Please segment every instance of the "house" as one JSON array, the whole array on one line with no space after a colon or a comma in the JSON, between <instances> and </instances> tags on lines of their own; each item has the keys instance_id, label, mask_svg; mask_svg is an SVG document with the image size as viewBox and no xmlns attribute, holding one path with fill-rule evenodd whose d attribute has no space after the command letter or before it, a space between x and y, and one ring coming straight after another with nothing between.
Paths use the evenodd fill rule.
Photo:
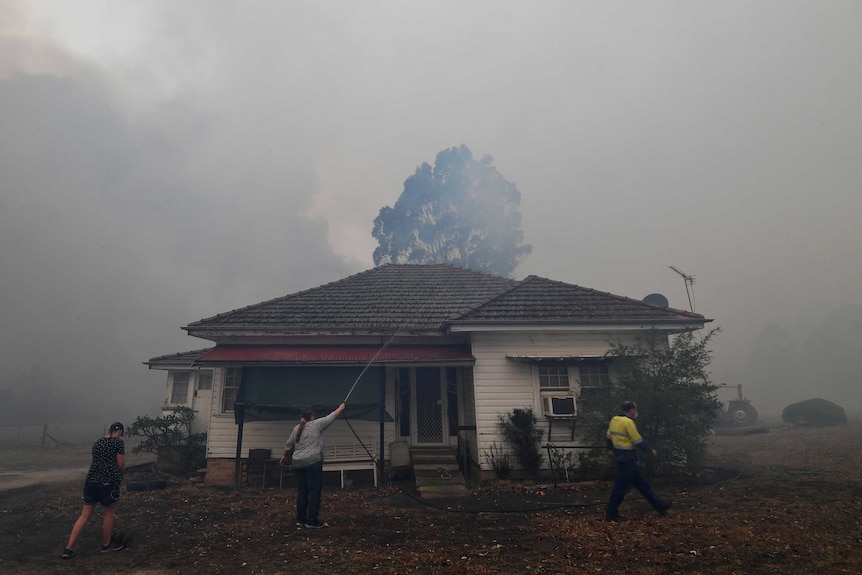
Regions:
<instances>
[{"instance_id":1,"label":"house","mask_svg":"<svg viewBox=\"0 0 862 575\"><path fill-rule=\"evenodd\" d=\"M195 366L195 362L207 349L197 350L155 357L144 363L151 369L167 371L166 392L164 404L162 408L163 415L168 413L176 407L190 407L195 410L195 419L192 423L192 433L204 433L208 431L213 402L212 397L212 389L214 370L210 368Z\"/></svg>"},{"instance_id":2,"label":"house","mask_svg":"<svg viewBox=\"0 0 862 575\"><path fill-rule=\"evenodd\" d=\"M318 414L326 414L349 395L348 408L326 433L326 444L369 444L387 460L392 442L406 442L411 448L460 446L475 469L490 471L489 449L502 446L497 417L518 408L532 408L555 445L573 441L568 425L555 424L578 418L578 398L608 387L615 376L613 358L606 357L611 340L631 344L646 331L655 330L666 335L703 327L709 320L696 314L535 276L518 281L444 264L387 264L324 285L193 322L183 328L191 336L215 342L210 349L150 359L149 367L168 370L168 405L191 404L208 423L207 482L229 484L235 479L238 461L254 449L269 449L277 457L304 404L314 406Z\"/></svg>"}]
</instances>

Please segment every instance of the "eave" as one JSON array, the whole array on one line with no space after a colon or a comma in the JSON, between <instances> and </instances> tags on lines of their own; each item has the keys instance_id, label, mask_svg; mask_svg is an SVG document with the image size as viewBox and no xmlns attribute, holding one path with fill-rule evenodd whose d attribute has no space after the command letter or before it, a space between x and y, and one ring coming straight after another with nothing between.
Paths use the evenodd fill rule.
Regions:
<instances>
[{"instance_id":1,"label":"eave","mask_svg":"<svg viewBox=\"0 0 862 575\"><path fill-rule=\"evenodd\" d=\"M488 321L464 323L449 323L448 328L451 333L470 332L517 332L521 331L592 332L611 332L660 330L673 333L704 328L705 324L714 320L710 319L682 321L674 319L672 320L653 320L633 321L629 320L611 321L549 321L545 322L527 321Z\"/></svg>"},{"instance_id":2,"label":"eave","mask_svg":"<svg viewBox=\"0 0 862 575\"><path fill-rule=\"evenodd\" d=\"M218 345L193 362L197 366L240 366L244 365L267 366L300 365L365 365L371 363L391 365L471 365L476 361L469 350L461 346L344 346Z\"/></svg>"}]
</instances>

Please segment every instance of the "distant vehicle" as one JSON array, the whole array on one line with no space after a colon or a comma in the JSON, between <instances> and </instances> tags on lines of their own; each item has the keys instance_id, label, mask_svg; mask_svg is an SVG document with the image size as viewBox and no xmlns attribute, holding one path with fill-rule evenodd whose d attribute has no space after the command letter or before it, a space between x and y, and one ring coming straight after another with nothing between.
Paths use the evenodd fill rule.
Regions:
<instances>
[{"instance_id":1,"label":"distant vehicle","mask_svg":"<svg viewBox=\"0 0 862 575\"><path fill-rule=\"evenodd\" d=\"M725 388L737 387L737 398L726 401L726 411L723 407L717 414L718 425L741 426L746 426L754 424L758 421L758 411L751 405L751 401L743 395L741 384L734 386L722 382L718 387Z\"/></svg>"}]
</instances>

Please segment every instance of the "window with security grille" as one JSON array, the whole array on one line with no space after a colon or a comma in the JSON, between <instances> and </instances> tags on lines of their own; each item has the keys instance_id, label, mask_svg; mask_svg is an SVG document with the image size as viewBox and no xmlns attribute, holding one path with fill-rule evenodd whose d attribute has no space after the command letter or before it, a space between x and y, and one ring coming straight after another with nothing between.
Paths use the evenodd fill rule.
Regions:
<instances>
[{"instance_id":1,"label":"window with security grille","mask_svg":"<svg viewBox=\"0 0 862 575\"><path fill-rule=\"evenodd\" d=\"M188 393L190 377L190 372L174 372L172 376L172 383L170 403L175 405L180 404L185 404L188 399Z\"/></svg>"},{"instance_id":2,"label":"window with security grille","mask_svg":"<svg viewBox=\"0 0 862 575\"><path fill-rule=\"evenodd\" d=\"M241 368L225 368L222 404L222 412L233 412L235 403L240 385L241 379Z\"/></svg>"},{"instance_id":3,"label":"window with security grille","mask_svg":"<svg viewBox=\"0 0 862 575\"><path fill-rule=\"evenodd\" d=\"M441 374L439 368L419 367L416 370L416 440L420 443L439 443L443 441L443 414L442 410L443 400L441 385Z\"/></svg>"},{"instance_id":4,"label":"window with security grille","mask_svg":"<svg viewBox=\"0 0 862 575\"><path fill-rule=\"evenodd\" d=\"M560 367L550 367L540 366L538 369L539 375L540 389L543 391L568 391L570 387L569 381L568 368L564 366Z\"/></svg>"}]
</instances>

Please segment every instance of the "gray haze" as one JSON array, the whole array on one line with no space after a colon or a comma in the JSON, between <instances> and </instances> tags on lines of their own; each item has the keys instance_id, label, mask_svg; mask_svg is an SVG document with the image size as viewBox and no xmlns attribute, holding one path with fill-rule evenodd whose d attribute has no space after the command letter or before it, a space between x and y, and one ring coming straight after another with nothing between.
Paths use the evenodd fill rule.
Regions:
<instances>
[{"instance_id":1,"label":"gray haze","mask_svg":"<svg viewBox=\"0 0 862 575\"><path fill-rule=\"evenodd\" d=\"M684 282L668 265L695 276L695 307L723 330L715 340L713 370L716 381L742 384L762 413L778 412L791 401L819 396L862 411L857 362L862 352L862 315L862 160L862 9L857 1L689 2L255 2L80 2L6 0L0 4L0 321L0 385L37 378L58 397L78 397L95 408L78 416L111 419L155 412L164 398L164 372L149 372L141 363L152 356L208 346L179 330L190 321L330 281L373 266L372 222L382 206L394 204L408 175L442 149L466 143L477 158L490 153L496 168L521 191L524 239L534 250L514 275L535 274L636 298L660 291L678 308L688 308ZM785 342L785 353L752 354Z\"/></svg>"}]
</instances>

